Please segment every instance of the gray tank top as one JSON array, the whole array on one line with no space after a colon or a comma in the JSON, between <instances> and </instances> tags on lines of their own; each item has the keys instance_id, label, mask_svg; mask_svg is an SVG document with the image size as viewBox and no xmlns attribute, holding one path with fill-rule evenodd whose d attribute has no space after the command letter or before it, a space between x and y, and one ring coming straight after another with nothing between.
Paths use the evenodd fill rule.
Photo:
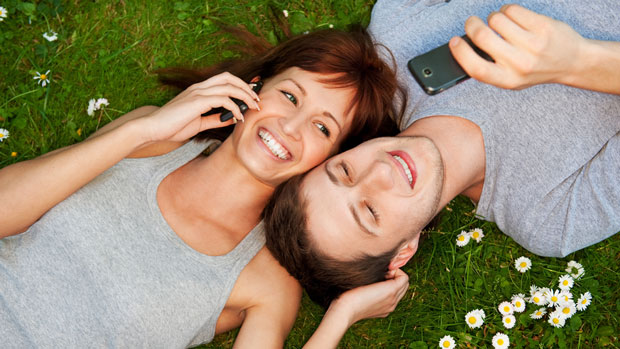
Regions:
<instances>
[{"instance_id":1,"label":"gray tank top","mask_svg":"<svg viewBox=\"0 0 620 349\"><path fill-rule=\"evenodd\" d=\"M501 230L530 251L543 256L563 256L607 238L620 231L620 96L593 92L560 85L541 85L519 91L504 90L470 79L435 96L426 96L407 69L407 60L447 42L452 36L463 35L465 20L472 14L484 19L508 1L490 0L379 0L374 7L369 29L375 40L391 50L396 60L399 79L407 88L409 100L403 129L422 118L434 115L453 115L469 119L481 128L485 143L486 165L484 187L476 210L480 216L496 223ZM585 38L620 41L620 2L615 0L569 1L522 0L517 2L532 10L566 22Z\"/></svg>"},{"instance_id":2,"label":"gray tank top","mask_svg":"<svg viewBox=\"0 0 620 349\"><path fill-rule=\"evenodd\" d=\"M3 347L47 347L62 348L85 347L142 347L169 348L193 346L213 340L216 323L240 272L264 244L262 225L258 225L229 253L219 256L210 256L199 253L184 243L165 221L156 200L156 189L165 176L197 156L212 142L202 143L191 141L166 155L140 159L124 159L49 211L27 231L22 234L0 240L0 341Z\"/></svg>"}]
</instances>

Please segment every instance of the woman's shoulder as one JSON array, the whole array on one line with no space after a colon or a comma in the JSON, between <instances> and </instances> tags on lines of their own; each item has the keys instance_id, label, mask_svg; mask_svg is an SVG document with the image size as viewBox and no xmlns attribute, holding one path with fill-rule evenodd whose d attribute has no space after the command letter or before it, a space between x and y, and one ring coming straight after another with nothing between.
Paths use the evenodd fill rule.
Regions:
<instances>
[{"instance_id":1,"label":"woman's shoulder","mask_svg":"<svg viewBox=\"0 0 620 349\"><path fill-rule=\"evenodd\" d=\"M241 272L232 292L229 300L239 305L243 304L242 308L248 308L254 306L269 304L277 304L283 307L288 306L292 308L288 310L296 313L298 305L301 299L302 289L297 280L290 275L278 262L264 246Z\"/></svg>"}]
</instances>

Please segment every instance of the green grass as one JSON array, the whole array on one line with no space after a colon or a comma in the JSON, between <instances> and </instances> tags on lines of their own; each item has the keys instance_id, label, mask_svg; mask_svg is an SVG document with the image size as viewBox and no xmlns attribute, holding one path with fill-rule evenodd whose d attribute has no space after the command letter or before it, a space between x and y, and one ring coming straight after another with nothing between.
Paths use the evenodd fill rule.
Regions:
<instances>
[{"instance_id":1,"label":"green grass","mask_svg":"<svg viewBox=\"0 0 620 349\"><path fill-rule=\"evenodd\" d=\"M152 73L154 69L170 66L203 66L237 54L230 47L230 38L217 32L216 22L242 24L274 41L275 35L269 22L269 8L264 1L253 0L173 1L70 1L50 0L31 3L12 0L0 2L10 12L0 26L0 127L10 131L10 137L0 144L0 167L37 156L46 152L81 140L106 123L137 107L148 104L163 105L175 92L161 87ZM413 348L436 347L440 337L448 333L456 338L458 347L491 347L491 338L497 330L508 334L512 343L522 347L552 347L585 348L604 346L618 347L620 300L617 290L620 280L620 235L561 259L535 257L497 230L493 224L476 219L472 213L473 207L467 200L457 199L450 206L437 230L429 233L416 256L405 268L410 277L410 289L394 313L384 319L366 320L354 325L341 342L342 348ZM544 321L518 316L519 325L510 330L503 329L496 305L517 293L528 293L530 285L554 287L570 259L583 263L587 275L574 286L576 296L587 289L594 295L593 304L584 312L579 312L563 329L553 329ZM368 23L372 2L355 0L317 0L295 2L271 1L277 12L287 8L292 29L297 33L332 24L340 29L351 23ZM287 341L286 347L301 347L319 323L323 312L305 298L297 321ZM482 227L487 235L480 244L471 241L464 249L455 247L455 238L459 231ZM484 326L475 330L469 329L464 322L465 313L475 308L483 308L487 315ZM111 104L91 117L86 114L89 99L106 97ZM517 272L512 263L521 255L531 257L533 268L524 274ZM234 332L218 336L208 347L230 347L235 339ZM51 82L46 88L40 87L32 77L37 70L42 73L51 69ZM48 42L41 35L50 29L58 33L58 41ZM535 308L528 304L526 315Z\"/></svg>"}]
</instances>

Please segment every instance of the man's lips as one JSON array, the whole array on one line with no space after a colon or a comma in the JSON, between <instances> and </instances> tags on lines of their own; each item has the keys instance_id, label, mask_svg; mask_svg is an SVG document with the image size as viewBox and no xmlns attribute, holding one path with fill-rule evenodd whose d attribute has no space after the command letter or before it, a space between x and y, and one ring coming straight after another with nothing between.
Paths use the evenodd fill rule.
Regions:
<instances>
[{"instance_id":1,"label":"man's lips","mask_svg":"<svg viewBox=\"0 0 620 349\"><path fill-rule=\"evenodd\" d=\"M389 153L392 157L397 165L399 171L403 177L412 189L414 188L417 177L417 173L415 165L411 158L406 152L398 150L399 151L393 151Z\"/></svg>"},{"instance_id":2,"label":"man's lips","mask_svg":"<svg viewBox=\"0 0 620 349\"><path fill-rule=\"evenodd\" d=\"M258 137L270 152L277 158L281 160L292 160L292 154L288 150L278 139L278 138L266 129L260 128L258 132Z\"/></svg>"}]
</instances>

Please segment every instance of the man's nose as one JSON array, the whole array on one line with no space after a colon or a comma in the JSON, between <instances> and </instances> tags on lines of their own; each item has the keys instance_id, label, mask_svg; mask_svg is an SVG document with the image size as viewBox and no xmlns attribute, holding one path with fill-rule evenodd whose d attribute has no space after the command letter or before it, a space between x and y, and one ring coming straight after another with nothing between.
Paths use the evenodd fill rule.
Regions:
<instances>
[{"instance_id":1,"label":"man's nose","mask_svg":"<svg viewBox=\"0 0 620 349\"><path fill-rule=\"evenodd\" d=\"M394 181L392 168L391 164L384 161L376 161L371 164L367 170L359 180L360 183L366 185L370 188L385 190L391 189L394 185Z\"/></svg>"}]
</instances>

